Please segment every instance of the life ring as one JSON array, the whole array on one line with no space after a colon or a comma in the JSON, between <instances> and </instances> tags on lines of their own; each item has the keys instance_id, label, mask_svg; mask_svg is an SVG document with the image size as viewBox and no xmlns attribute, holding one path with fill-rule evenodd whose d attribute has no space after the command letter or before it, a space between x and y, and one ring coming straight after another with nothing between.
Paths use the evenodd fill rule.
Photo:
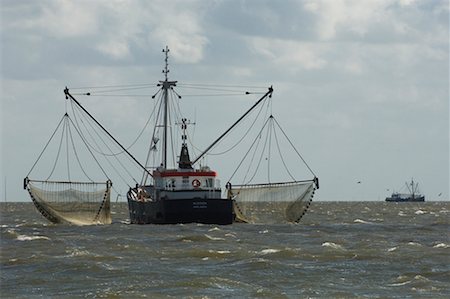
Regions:
<instances>
[{"instance_id":1,"label":"life ring","mask_svg":"<svg viewBox=\"0 0 450 299\"><path fill-rule=\"evenodd\" d=\"M194 179L192 182L192 186L195 188L196 188L200 187L201 183L198 179Z\"/></svg>"}]
</instances>

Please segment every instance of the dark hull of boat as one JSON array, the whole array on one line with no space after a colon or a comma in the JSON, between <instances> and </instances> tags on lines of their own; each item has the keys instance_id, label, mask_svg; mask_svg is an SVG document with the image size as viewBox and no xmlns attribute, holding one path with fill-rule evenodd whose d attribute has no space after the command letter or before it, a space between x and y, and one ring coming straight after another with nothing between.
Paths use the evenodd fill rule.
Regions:
<instances>
[{"instance_id":1,"label":"dark hull of boat","mask_svg":"<svg viewBox=\"0 0 450 299\"><path fill-rule=\"evenodd\" d=\"M425 200L425 198L424 197L410 198L390 198L390 197L385 199L386 202L424 202Z\"/></svg>"},{"instance_id":2,"label":"dark hull of boat","mask_svg":"<svg viewBox=\"0 0 450 299\"><path fill-rule=\"evenodd\" d=\"M225 225L232 224L234 219L233 206L232 201L227 199L177 199L153 201L138 201L128 198L130 221L133 224L169 224L192 223L199 223Z\"/></svg>"}]
</instances>

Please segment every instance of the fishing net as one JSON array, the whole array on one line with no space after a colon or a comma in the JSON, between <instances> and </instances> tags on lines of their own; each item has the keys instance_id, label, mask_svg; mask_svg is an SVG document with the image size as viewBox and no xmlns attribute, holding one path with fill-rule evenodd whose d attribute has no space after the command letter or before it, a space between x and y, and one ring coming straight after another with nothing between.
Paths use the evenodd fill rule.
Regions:
<instances>
[{"instance_id":1,"label":"fishing net","mask_svg":"<svg viewBox=\"0 0 450 299\"><path fill-rule=\"evenodd\" d=\"M33 202L41 214L50 221L54 223L69 223L77 225L107 224L111 224L110 201L110 194L111 182L102 183L88 182L66 182L44 181L35 181L26 179L25 184L26 188L30 195Z\"/></svg>"},{"instance_id":2,"label":"fishing net","mask_svg":"<svg viewBox=\"0 0 450 299\"><path fill-rule=\"evenodd\" d=\"M262 184L235 186L231 187L230 191L234 200L234 209L237 221L249 223L274 223L299 222L307 210L312 200L315 190L314 181L303 181L301 182L288 182L282 183Z\"/></svg>"}]
</instances>

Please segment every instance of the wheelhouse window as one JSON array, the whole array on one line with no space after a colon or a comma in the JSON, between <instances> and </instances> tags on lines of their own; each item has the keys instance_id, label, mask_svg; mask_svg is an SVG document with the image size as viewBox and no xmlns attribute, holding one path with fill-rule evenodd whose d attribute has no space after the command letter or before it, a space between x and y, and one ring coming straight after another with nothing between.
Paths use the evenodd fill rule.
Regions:
<instances>
[{"instance_id":1,"label":"wheelhouse window","mask_svg":"<svg viewBox=\"0 0 450 299\"><path fill-rule=\"evenodd\" d=\"M208 178L206 181L206 187L210 188L214 187L214 180L212 178Z\"/></svg>"}]
</instances>

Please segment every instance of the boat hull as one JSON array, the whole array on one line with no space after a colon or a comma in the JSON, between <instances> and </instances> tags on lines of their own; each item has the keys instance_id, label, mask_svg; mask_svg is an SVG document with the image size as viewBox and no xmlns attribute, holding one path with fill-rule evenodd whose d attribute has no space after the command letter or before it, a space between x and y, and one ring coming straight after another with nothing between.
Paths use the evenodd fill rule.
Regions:
<instances>
[{"instance_id":1,"label":"boat hull","mask_svg":"<svg viewBox=\"0 0 450 299\"><path fill-rule=\"evenodd\" d=\"M408 198L395 198L389 197L384 200L387 202L424 202L425 200L425 198L424 197Z\"/></svg>"},{"instance_id":2,"label":"boat hull","mask_svg":"<svg viewBox=\"0 0 450 299\"><path fill-rule=\"evenodd\" d=\"M172 199L153 201L138 201L128 197L130 220L131 224L168 224L195 223L214 224L225 225L232 224L234 219L233 205L231 200L219 198L215 199Z\"/></svg>"}]
</instances>

